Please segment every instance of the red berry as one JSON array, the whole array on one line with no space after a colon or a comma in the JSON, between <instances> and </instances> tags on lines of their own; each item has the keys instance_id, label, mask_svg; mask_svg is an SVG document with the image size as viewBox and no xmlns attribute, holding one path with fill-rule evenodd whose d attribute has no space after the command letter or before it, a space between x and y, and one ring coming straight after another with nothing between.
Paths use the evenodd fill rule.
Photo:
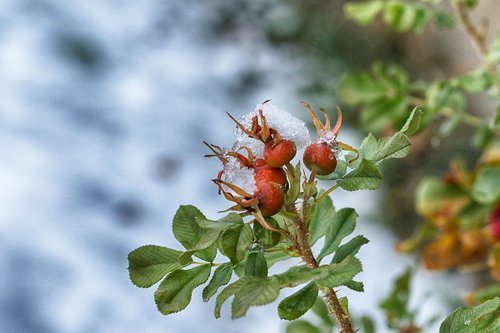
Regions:
<instances>
[{"instance_id":1,"label":"red berry","mask_svg":"<svg viewBox=\"0 0 500 333\"><path fill-rule=\"evenodd\" d=\"M281 168L274 168L268 165L263 166L255 168L255 176L254 178L256 183L265 182L270 182L279 184L281 187L285 187L287 183L287 179L285 171Z\"/></svg>"},{"instance_id":2,"label":"red berry","mask_svg":"<svg viewBox=\"0 0 500 333\"><path fill-rule=\"evenodd\" d=\"M493 213L490 218L490 226L493 236L498 240L500 240L500 206L496 208L496 209Z\"/></svg>"},{"instance_id":3,"label":"red berry","mask_svg":"<svg viewBox=\"0 0 500 333\"><path fill-rule=\"evenodd\" d=\"M306 167L310 170L316 171L318 175L328 175L332 173L336 168L337 162L336 158L333 152L326 143L315 143L310 145L305 149L303 157L303 161Z\"/></svg>"},{"instance_id":4,"label":"red berry","mask_svg":"<svg viewBox=\"0 0 500 333\"><path fill-rule=\"evenodd\" d=\"M261 183L257 183L256 188L255 194L258 199L258 206L262 213L264 217L272 216L278 213L281 209L284 203L284 195L279 184L275 183L259 182Z\"/></svg>"},{"instance_id":5,"label":"red berry","mask_svg":"<svg viewBox=\"0 0 500 333\"><path fill-rule=\"evenodd\" d=\"M266 159L258 158L253 161L253 167L256 168L262 167L267 165L267 162L264 160Z\"/></svg>"},{"instance_id":6,"label":"red berry","mask_svg":"<svg viewBox=\"0 0 500 333\"><path fill-rule=\"evenodd\" d=\"M282 140L276 144L273 144L269 142L265 144L264 153L264 157L268 164L273 167L281 167L288 163L293 159L296 154L296 146L294 142L286 140Z\"/></svg>"}]
</instances>

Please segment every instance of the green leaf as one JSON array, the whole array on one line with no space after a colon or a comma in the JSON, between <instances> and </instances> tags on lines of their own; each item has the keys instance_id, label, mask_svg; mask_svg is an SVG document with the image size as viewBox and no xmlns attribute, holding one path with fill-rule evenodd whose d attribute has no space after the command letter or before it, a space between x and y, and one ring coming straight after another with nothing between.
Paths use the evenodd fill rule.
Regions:
<instances>
[{"instance_id":1,"label":"green leaf","mask_svg":"<svg viewBox=\"0 0 500 333\"><path fill-rule=\"evenodd\" d=\"M362 125L367 131L380 132L388 128L397 128L406 119L409 100L407 95L397 95L393 97L387 97L365 105L362 111L360 120Z\"/></svg>"},{"instance_id":2,"label":"green leaf","mask_svg":"<svg viewBox=\"0 0 500 333\"><path fill-rule=\"evenodd\" d=\"M358 235L343 245L338 248L332 260L332 263L338 263L345 259L348 255L354 256L364 244L366 244L370 241L361 235Z\"/></svg>"},{"instance_id":3,"label":"green leaf","mask_svg":"<svg viewBox=\"0 0 500 333\"><path fill-rule=\"evenodd\" d=\"M209 248L217 242L222 231L218 229L209 229L202 234L197 244L194 248L184 252L179 258L180 263L188 263L191 259L192 255ZM214 258L213 257L212 262Z\"/></svg>"},{"instance_id":4,"label":"green leaf","mask_svg":"<svg viewBox=\"0 0 500 333\"><path fill-rule=\"evenodd\" d=\"M288 325L286 329L286 333L322 333L322 332L319 328L304 320L298 320L293 322L292 322Z\"/></svg>"},{"instance_id":5,"label":"green leaf","mask_svg":"<svg viewBox=\"0 0 500 333\"><path fill-rule=\"evenodd\" d=\"M352 257L348 257L340 263L336 264L323 265L316 269L311 269L306 266L296 266L292 267L283 273L276 275L280 282L280 288L294 287L304 283L308 283L314 280L318 283L326 287L336 287L347 284L357 274L362 271L362 266L358 259Z\"/></svg>"},{"instance_id":6,"label":"green leaf","mask_svg":"<svg viewBox=\"0 0 500 333\"><path fill-rule=\"evenodd\" d=\"M285 195L285 202L287 205L294 204L299 196L301 190L300 186L301 176L301 165L299 161L294 168L286 168L287 175L289 183L289 188Z\"/></svg>"},{"instance_id":7,"label":"green leaf","mask_svg":"<svg viewBox=\"0 0 500 333\"><path fill-rule=\"evenodd\" d=\"M377 188L381 185L382 181L382 175L378 167L375 162L367 160L362 160L358 167L349 173L342 179L338 181L339 186L348 191L353 191L365 189L368 190L373 190Z\"/></svg>"},{"instance_id":8,"label":"green leaf","mask_svg":"<svg viewBox=\"0 0 500 333\"><path fill-rule=\"evenodd\" d=\"M266 260L263 254L259 252L253 252L248 255L246 260L245 269L245 276L252 276L264 278L268 276L268 268Z\"/></svg>"},{"instance_id":9,"label":"green leaf","mask_svg":"<svg viewBox=\"0 0 500 333\"><path fill-rule=\"evenodd\" d=\"M408 304L410 289L410 283L412 275L412 269L408 267L405 272L396 279L392 290L388 297L383 300L380 305L385 312L388 324L389 327L394 328L399 326L399 321L413 317L412 316L408 309Z\"/></svg>"},{"instance_id":10,"label":"green leaf","mask_svg":"<svg viewBox=\"0 0 500 333\"><path fill-rule=\"evenodd\" d=\"M411 143L406 135L400 131L389 137L385 137L377 140L370 134L362 143L360 148L365 159L372 161L378 164L383 161L390 158L404 158L410 151Z\"/></svg>"},{"instance_id":11,"label":"green leaf","mask_svg":"<svg viewBox=\"0 0 500 333\"><path fill-rule=\"evenodd\" d=\"M467 74L453 80L452 79L452 84L453 84L463 89L468 92L475 93L481 92L489 89L494 83L492 79L487 70L483 68L479 68Z\"/></svg>"},{"instance_id":12,"label":"green leaf","mask_svg":"<svg viewBox=\"0 0 500 333\"><path fill-rule=\"evenodd\" d=\"M229 297L233 296L240 287L241 286L246 283L247 279L245 277L232 283L225 287L219 294L216 299L216 301L214 311L214 315L216 319L220 318L220 311L222 306L226 301Z\"/></svg>"},{"instance_id":13,"label":"green leaf","mask_svg":"<svg viewBox=\"0 0 500 333\"><path fill-rule=\"evenodd\" d=\"M253 227L254 233L256 238L260 245L267 249L267 248L271 248L278 244L281 239L281 234L277 232L274 232L264 228L257 220L254 220ZM277 222L274 218L270 217L266 217L266 222L270 225L275 228L279 227Z\"/></svg>"},{"instance_id":14,"label":"green leaf","mask_svg":"<svg viewBox=\"0 0 500 333\"><path fill-rule=\"evenodd\" d=\"M373 102L384 97L385 90L384 87L375 80L367 73L362 72L360 73L350 73L345 75L340 79L338 89L339 94L345 103L354 106Z\"/></svg>"},{"instance_id":15,"label":"green leaf","mask_svg":"<svg viewBox=\"0 0 500 333\"><path fill-rule=\"evenodd\" d=\"M237 228L243 226L243 218L238 214L233 212L216 221L205 219L197 219L198 225L202 228L209 229L213 229L223 231L229 229Z\"/></svg>"},{"instance_id":16,"label":"green leaf","mask_svg":"<svg viewBox=\"0 0 500 333\"><path fill-rule=\"evenodd\" d=\"M206 302L217 292L218 288L222 286L227 284L230 280L232 275L233 269L232 264L228 262L228 263L223 264L215 269L214 274L208 285L203 289L202 296L204 301Z\"/></svg>"},{"instance_id":17,"label":"green leaf","mask_svg":"<svg viewBox=\"0 0 500 333\"><path fill-rule=\"evenodd\" d=\"M280 319L289 320L294 320L299 318L303 315L315 304L318 294L318 289L316 283L310 282L309 284L295 293L287 297L281 301L278 307L278 312Z\"/></svg>"},{"instance_id":18,"label":"green leaf","mask_svg":"<svg viewBox=\"0 0 500 333\"><path fill-rule=\"evenodd\" d=\"M456 21L454 16L450 13L446 11L444 11L438 10L434 12L433 19L436 26L440 29L447 29L454 28L456 25Z\"/></svg>"},{"instance_id":19,"label":"green leaf","mask_svg":"<svg viewBox=\"0 0 500 333\"><path fill-rule=\"evenodd\" d=\"M253 234L252 230L250 226L245 224L235 229L229 229L223 232L220 239L220 244L219 244L221 252L230 259L233 264L235 265L244 259L247 248L252 244L253 240Z\"/></svg>"},{"instance_id":20,"label":"green leaf","mask_svg":"<svg viewBox=\"0 0 500 333\"><path fill-rule=\"evenodd\" d=\"M325 287L333 288L348 284L352 279L355 276L362 271L362 267L361 263L357 258L353 257L348 257L341 262L341 263L322 266L321 265L320 270L325 270L328 272L328 276L324 278L320 278L314 279L318 284Z\"/></svg>"},{"instance_id":21,"label":"green leaf","mask_svg":"<svg viewBox=\"0 0 500 333\"><path fill-rule=\"evenodd\" d=\"M165 315L181 311L189 304L191 299L193 290L198 286L207 281L210 275L211 270L209 265L203 265L187 270L178 270L170 274L163 280L155 294L155 301L160 312Z\"/></svg>"},{"instance_id":22,"label":"green leaf","mask_svg":"<svg viewBox=\"0 0 500 333\"><path fill-rule=\"evenodd\" d=\"M367 316L363 316L361 319L363 330L364 333L375 333L375 325L373 319Z\"/></svg>"},{"instance_id":23,"label":"green leaf","mask_svg":"<svg viewBox=\"0 0 500 333\"><path fill-rule=\"evenodd\" d=\"M300 266L294 266L290 268L286 271L277 275L280 282L280 288L294 287L298 286L304 283L308 283L316 277L327 277L328 272L324 270L318 270L320 269L313 270L304 265Z\"/></svg>"},{"instance_id":24,"label":"green leaf","mask_svg":"<svg viewBox=\"0 0 500 333\"><path fill-rule=\"evenodd\" d=\"M344 5L344 13L346 17L355 20L358 24L363 25L367 25L371 24L377 15L382 9L384 6L384 2L380 0L374 1L368 1L356 3L349 3Z\"/></svg>"},{"instance_id":25,"label":"green leaf","mask_svg":"<svg viewBox=\"0 0 500 333\"><path fill-rule=\"evenodd\" d=\"M418 133L420 129L422 117L423 115L423 110L419 109L418 110L416 106L412 111L410 115L403 126L400 131L401 132L409 136L414 135Z\"/></svg>"},{"instance_id":26,"label":"green leaf","mask_svg":"<svg viewBox=\"0 0 500 333\"><path fill-rule=\"evenodd\" d=\"M309 226L309 241L311 245L315 244L320 238L324 236L327 231L330 224L333 220L336 214L331 197L327 196L315 205L314 209Z\"/></svg>"},{"instance_id":27,"label":"green leaf","mask_svg":"<svg viewBox=\"0 0 500 333\"><path fill-rule=\"evenodd\" d=\"M232 319L243 317L251 306L258 306L267 304L274 301L278 297L280 289L280 283L277 277L274 276L266 279L257 278L247 279L246 283L242 284L238 290L236 291L234 299L232 303Z\"/></svg>"},{"instance_id":28,"label":"green leaf","mask_svg":"<svg viewBox=\"0 0 500 333\"><path fill-rule=\"evenodd\" d=\"M327 231L324 245L318 257L318 262L322 260L326 256L336 251L342 240L347 236L352 233L355 227L356 223L356 219L357 215L354 209L350 208L344 208L337 212L334 217L333 221L328 224L329 227Z\"/></svg>"},{"instance_id":29,"label":"green leaf","mask_svg":"<svg viewBox=\"0 0 500 333\"><path fill-rule=\"evenodd\" d=\"M420 181L415 193L416 200L416 209L418 213L424 216L431 216L442 211L445 207L451 207L460 203L467 199L466 194L457 186L449 184L444 184L439 178L433 177L427 177Z\"/></svg>"},{"instance_id":30,"label":"green leaf","mask_svg":"<svg viewBox=\"0 0 500 333\"><path fill-rule=\"evenodd\" d=\"M179 263L179 257L181 252L169 248L152 245L147 245L136 249L128 254L128 258L129 264L128 268L131 280L136 286L146 288L151 286L159 281L167 274L184 266Z\"/></svg>"},{"instance_id":31,"label":"green leaf","mask_svg":"<svg viewBox=\"0 0 500 333\"><path fill-rule=\"evenodd\" d=\"M359 292L364 292L364 286L363 282L361 282L352 280L344 284L344 286L354 291Z\"/></svg>"},{"instance_id":32,"label":"green leaf","mask_svg":"<svg viewBox=\"0 0 500 333\"><path fill-rule=\"evenodd\" d=\"M176 239L188 250L196 247L202 236L205 231L198 224L198 220L206 220L205 216L195 207L191 205L181 205L174 216L173 223L173 232ZM195 253L196 256L206 261L212 262L216 255L217 248L213 246Z\"/></svg>"},{"instance_id":33,"label":"green leaf","mask_svg":"<svg viewBox=\"0 0 500 333\"><path fill-rule=\"evenodd\" d=\"M490 46L489 51L486 58L489 62L494 63L499 63L500 61L500 33L497 32L497 33L493 42Z\"/></svg>"},{"instance_id":34,"label":"green leaf","mask_svg":"<svg viewBox=\"0 0 500 333\"><path fill-rule=\"evenodd\" d=\"M349 303L347 297L341 297L343 298L339 298L339 302L343 310L347 315L349 318L350 320L351 318L351 317L349 309Z\"/></svg>"},{"instance_id":35,"label":"green leaf","mask_svg":"<svg viewBox=\"0 0 500 333\"><path fill-rule=\"evenodd\" d=\"M492 204L500 199L500 166L483 166L477 176L473 185L472 192L472 197L477 201L482 204Z\"/></svg>"},{"instance_id":36,"label":"green leaf","mask_svg":"<svg viewBox=\"0 0 500 333\"><path fill-rule=\"evenodd\" d=\"M421 32L431 17L427 10L425 8L415 4L403 3L396 1L388 1L385 6L383 18L386 23L397 31L402 32L412 30L417 32Z\"/></svg>"},{"instance_id":37,"label":"green leaf","mask_svg":"<svg viewBox=\"0 0 500 333\"><path fill-rule=\"evenodd\" d=\"M440 327L439 333L446 333L450 332L457 333L473 333L478 332L476 328L482 316L483 316L497 310L500 304L500 300L498 297L474 307L460 307L451 313L443 322ZM485 331L482 330L481 333Z\"/></svg>"},{"instance_id":38,"label":"green leaf","mask_svg":"<svg viewBox=\"0 0 500 333\"><path fill-rule=\"evenodd\" d=\"M493 298L498 297L500 297L500 282L496 282L491 284L474 291L474 292L469 295L468 294L467 300L471 300L476 303L481 303Z\"/></svg>"}]
</instances>

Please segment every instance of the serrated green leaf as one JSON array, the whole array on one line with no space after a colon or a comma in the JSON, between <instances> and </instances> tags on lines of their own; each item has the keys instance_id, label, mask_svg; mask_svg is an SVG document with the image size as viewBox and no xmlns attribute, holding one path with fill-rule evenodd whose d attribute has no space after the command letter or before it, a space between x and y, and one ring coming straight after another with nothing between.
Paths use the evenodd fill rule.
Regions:
<instances>
[{"instance_id":1,"label":"serrated green leaf","mask_svg":"<svg viewBox=\"0 0 500 333\"><path fill-rule=\"evenodd\" d=\"M294 320L299 318L303 315L315 304L318 294L318 289L316 283L312 282L307 285L298 291L291 295L287 297L281 301L278 307L278 312L280 319L289 320Z\"/></svg>"},{"instance_id":2,"label":"serrated green leaf","mask_svg":"<svg viewBox=\"0 0 500 333\"><path fill-rule=\"evenodd\" d=\"M147 245L138 248L128 254L129 267L128 268L131 281L137 286L145 288L149 287L161 280L166 274L183 267L179 262L179 257L181 252L169 248L152 245Z\"/></svg>"},{"instance_id":3,"label":"serrated green leaf","mask_svg":"<svg viewBox=\"0 0 500 333\"><path fill-rule=\"evenodd\" d=\"M266 260L263 254L259 252L251 252L247 257L245 267L245 276L253 276L263 278L267 277L268 273L268 268Z\"/></svg>"},{"instance_id":4,"label":"serrated green leaf","mask_svg":"<svg viewBox=\"0 0 500 333\"><path fill-rule=\"evenodd\" d=\"M292 267L283 273L276 275L280 282L280 288L294 287L308 282L315 281L323 286L333 288L347 283L357 274L363 270L361 264L357 258L348 257L340 263L336 264L323 265L316 269L311 269L306 266L296 266Z\"/></svg>"},{"instance_id":5,"label":"serrated green leaf","mask_svg":"<svg viewBox=\"0 0 500 333\"><path fill-rule=\"evenodd\" d=\"M208 229L203 233L202 232L201 237L195 247L184 252L179 258L179 262L184 263L188 263L191 259L192 254L196 255L199 252L215 246L212 246L218 241L219 237L223 230L217 229Z\"/></svg>"},{"instance_id":6,"label":"serrated green leaf","mask_svg":"<svg viewBox=\"0 0 500 333\"><path fill-rule=\"evenodd\" d=\"M439 333L446 333L450 332L459 333L473 333L477 332L476 327L481 317L498 309L500 304L500 300L498 297L474 307L459 307L448 316L443 322L440 327Z\"/></svg>"},{"instance_id":7,"label":"serrated green leaf","mask_svg":"<svg viewBox=\"0 0 500 333\"><path fill-rule=\"evenodd\" d=\"M253 234L252 230L250 226L245 224L237 228L225 230L222 234L220 239L219 246L222 253L229 258L234 265L235 265L244 259L246 249L252 244L253 240Z\"/></svg>"},{"instance_id":8,"label":"serrated green leaf","mask_svg":"<svg viewBox=\"0 0 500 333\"><path fill-rule=\"evenodd\" d=\"M251 306L258 306L267 304L273 301L278 297L280 289L280 282L276 276L264 279L258 278L249 279L236 291L234 299L232 303L232 319L243 317Z\"/></svg>"},{"instance_id":9,"label":"serrated green leaf","mask_svg":"<svg viewBox=\"0 0 500 333\"><path fill-rule=\"evenodd\" d=\"M406 156L410 151L411 143L406 135L400 131L389 137L385 137L377 140L370 134L364 139L360 147L360 149L365 159L372 161L378 164L387 159L392 158L401 158Z\"/></svg>"},{"instance_id":10,"label":"serrated green leaf","mask_svg":"<svg viewBox=\"0 0 500 333\"><path fill-rule=\"evenodd\" d=\"M370 241L361 235L358 235L350 240L345 244L339 247L335 252L335 254L332 260L332 263L338 263L345 259L348 255L354 256L364 244L366 244Z\"/></svg>"},{"instance_id":11,"label":"serrated green leaf","mask_svg":"<svg viewBox=\"0 0 500 333\"><path fill-rule=\"evenodd\" d=\"M321 333L323 332L319 328L304 320L296 320L298 321L294 321L287 325L286 332L287 333Z\"/></svg>"},{"instance_id":12,"label":"serrated green leaf","mask_svg":"<svg viewBox=\"0 0 500 333\"><path fill-rule=\"evenodd\" d=\"M214 221L206 219L197 219L197 223L201 228L210 229L214 229L222 231L228 229L237 228L243 225L243 219L239 214L232 212L218 220Z\"/></svg>"},{"instance_id":13,"label":"serrated green leaf","mask_svg":"<svg viewBox=\"0 0 500 333\"><path fill-rule=\"evenodd\" d=\"M205 216L195 207L191 205L181 205L174 216L172 229L174 236L187 250L195 248L205 231L198 224L198 220L206 220ZM194 255L202 259L210 262L214 260L217 250L215 246L213 246L197 252Z\"/></svg>"},{"instance_id":14,"label":"serrated green leaf","mask_svg":"<svg viewBox=\"0 0 500 333\"><path fill-rule=\"evenodd\" d=\"M474 182L472 190L472 197L477 201L482 204L490 204L495 202L500 199L500 166L483 166L479 172Z\"/></svg>"},{"instance_id":15,"label":"serrated green leaf","mask_svg":"<svg viewBox=\"0 0 500 333\"><path fill-rule=\"evenodd\" d=\"M315 244L319 239L325 235L331 222L332 222L336 214L331 198L327 196L315 205L313 214L312 215L309 226L309 241L311 245Z\"/></svg>"},{"instance_id":16,"label":"serrated green leaf","mask_svg":"<svg viewBox=\"0 0 500 333\"><path fill-rule=\"evenodd\" d=\"M228 263L223 264L215 269L214 274L208 285L203 289L202 296L204 301L206 302L217 292L218 288L222 286L227 284L230 280L232 275L233 269L232 264L228 262Z\"/></svg>"},{"instance_id":17,"label":"serrated green leaf","mask_svg":"<svg viewBox=\"0 0 500 333\"><path fill-rule=\"evenodd\" d=\"M356 169L347 174L344 178L338 181L339 186L345 190L350 191L363 190L361 189L369 190L373 190L377 188L381 185L382 181L382 175L378 167L375 162L367 160L362 160Z\"/></svg>"},{"instance_id":18,"label":"serrated green leaf","mask_svg":"<svg viewBox=\"0 0 500 333\"><path fill-rule=\"evenodd\" d=\"M384 6L384 2L380 0L374 1L367 1L356 3L349 3L345 4L343 9L346 17L355 20L358 24L363 25L367 25L371 24L377 15L381 11Z\"/></svg>"},{"instance_id":19,"label":"serrated green leaf","mask_svg":"<svg viewBox=\"0 0 500 333\"><path fill-rule=\"evenodd\" d=\"M423 114L423 110L419 109L418 110L416 106L412 111L410 115L403 126L400 131L401 132L409 136L414 135L419 132L421 126L421 122Z\"/></svg>"},{"instance_id":20,"label":"serrated green leaf","mask_svg":"<svg viewBox=\"0 0 500 333\"><path fill-rule=\"evenodd\" d=\"M344 286L354 291L359 292L364 292L364 286L363 282L361 282L352 280L344 284Z\"/></svg>"},{"instance_id":21,"label":"serrated green leaf","mask_svg":"<svg viewBox=\"0 0 500 333\"><path fill-rule=\"evenodd\" d=\"M223 289L217 296L214 311L214 315L216 319L220 318L220 312L222 305L226 302L229 297L233 296L240 287L241 286L246 283L247 279L245 277L230 284Z\"/></svg>"},{"instance_id":22,"label":"serrated green leaf","mask_svg":"<svg viewBox=\"0 0 500 333\"><path fill-rule=\"evenodd\" d=\"M193 290L198 286L207 281L210 275L211 270L209 265L203 265L187 270L177 270L170 274L163 280L155 294L155 301L160 312L165 315L181 311L189 304L191 299Z\"/></svg>"},{"instance_id":23,"label":"serrated green leaf","mask_svg":"<svg viewBox=\"0 0 500 333\"><path fill-rule=\"evenodd\" d=\"M351 317L349 309L349 303L347 297L341 297L340 299L339 297L339 302L344 312L345 313L346 313L350 320L351 318Z\"/></svg>"},{"instance_id":24,"label":"serrated green leaf","mask_svg":"<svg viewBox=\"0 0 500 333\"><path fill-rule=\"evenodd\" d=\"M354 209L350 208L344 208L337 212L334 217L332 221L328 225L328 229L326 233L325 243L318 257L318 262L322 260L326 256L336 251L338 247L344 238L353 232L356 224L356 219L357 215Z\"/></svg>"},{"instance_id":25,"label":"serrated green leaf","mask_svg":"<svg viewBox=\"0 0 500 333\"><path fill-rule=\"evenodd\" d=\"M298 286L304 283L308 283L316 277L319 276L326 277L327 273L323 271L319 270L312 270L306 266L302 265L303 266L294 266L290 268L286 271L277 275L280 282L280 288L294 287Z\"/></svg>"},{"instance_id":26,"label":"serrated green leaf","mask_svg":"<svg viewBox=\"0 0 500 333\"><path fill-rule=\"evenodd\" d=\"M272 252L268 253L265 253L264 256L266 260L268 268L270 268L276 263L282 261L291 259L290 255L286 253L280 252ZM244 260L239 263L234 269L235 273L239 276L244 276L246 263L246 260Z\"/></svg>"},{"instance_id":27,"label":"serrated green leaf","mask_svg":"<svg viewBox=\"0 0 500 333\"><path fill-rule=\"evenodd\" d=\"M341 262L341 263L322 266L320 268L321 270L325 270L328 272L328 276L324 278L314 279L318 284L325 287L333 288L341 286L346 284L350 282L352 278L362 271L362 267L361 263L357 258L353 257L348 257Z\"/></svg>"}]
</instances>

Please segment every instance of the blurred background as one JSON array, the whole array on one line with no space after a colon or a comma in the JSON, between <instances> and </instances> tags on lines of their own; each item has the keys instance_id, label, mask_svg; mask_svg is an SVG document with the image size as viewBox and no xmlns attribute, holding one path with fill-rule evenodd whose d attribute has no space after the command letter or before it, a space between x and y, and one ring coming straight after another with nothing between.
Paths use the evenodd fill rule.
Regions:
<instances>
[{"instance_id":1,"label":"blurred background","mask_svg":"<svg viewBox=\"0 0 500 333\"><path fill-rule=\"evenodd\" d=\"M245 319L231 321L227 303L219 320L213 319L213 301L204 305L198 289L186 311L166 317L157 312L153 299L154 288L142 291L128 280L127 254L140 245L153 244L179 248L171 232L171 219L180 204L194 204L212 219L229 205L217 193L211 181L220 167L215 160L206 160L202 140L228 147L234 141L233 126L225 111L239 117L252 110L257 103L268 99L307 122L308 116L298 102L304 100L332 111L339 102L335 89L339 77L346 71L365 68L375 59L400 63L421 76L460 71L476 61L466 53L458 57L452 43L444 45L435 31L425 31L426 40L411 33L397 35L381 24L365 29L343 19L342 1L190 0L124 1L112 0L0 0L0 140L2 155L0 166L0 332L184 332L282 332L287 324L276 317L276 304L251 309ZM439 175L447 166L449 151L459 151L464 141L450 140L432 153L446 155L424 170L414 171L416 160L430 160L426 152L388 166L392 171L383 190L351 193L336 191L332 197L337 207L355 207L359 213L358 230L372 241L360 253L365 268L359 279L365 282L365 295L340 291L349 296L352 314L374 316L382 333L383 319L376 306L389 291L394 277L415 260L396 254L393 248L399 237L408 235L418 219L413 212L413 189L422 173ZM444 316L463 296L450 292L458 281L446 274L417 271L413 304L424 304L423 317ZM345 107L346 120L354 126L341 133L341 140L357 147L365 134L356 129L357 114ZM448 32L454 40L460 42L459 32Z\"/></svg>"}]
</instances>

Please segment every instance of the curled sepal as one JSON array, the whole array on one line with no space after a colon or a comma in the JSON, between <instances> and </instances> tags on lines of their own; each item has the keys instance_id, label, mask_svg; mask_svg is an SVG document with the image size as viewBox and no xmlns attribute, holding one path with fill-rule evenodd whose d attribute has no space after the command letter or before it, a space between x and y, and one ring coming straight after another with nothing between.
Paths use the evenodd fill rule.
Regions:
<instances>
[{"instance_id":1,"label":"curled sepal","mask_svg":"<svg viewBox=\"0 0 500 333\"><path fill-rule=\"evenodd\" d=\"M357 160L359 160L358 159L360 155L358 150L353 147L342 142L338 141L337 143L339 147L343 150L350 151L350 152L354 152L356 155L356 157L347 162L350 164Z\"/></svg>"},{"instance_id":2,"label":"curled sepal","mask_svg":"<svg viewBox=\"0 0 500 333\"><path fill-rule=\"evenodd\" d=\"M320 137L323 136L330 137L329 131L333 136L332 140L335 140L339 133L341 128L342 122L342 114L341 110L338 106L336 107L337 113L337 120L332 130L331 127L331 122L330 117L324 108L320 108L320 110L325 116L325 123L323 124L316 114L308 102L301 102L304 107L309 111L311 119L312 119L315 126L318 134Z\"/></svg>"}]
</instances>

